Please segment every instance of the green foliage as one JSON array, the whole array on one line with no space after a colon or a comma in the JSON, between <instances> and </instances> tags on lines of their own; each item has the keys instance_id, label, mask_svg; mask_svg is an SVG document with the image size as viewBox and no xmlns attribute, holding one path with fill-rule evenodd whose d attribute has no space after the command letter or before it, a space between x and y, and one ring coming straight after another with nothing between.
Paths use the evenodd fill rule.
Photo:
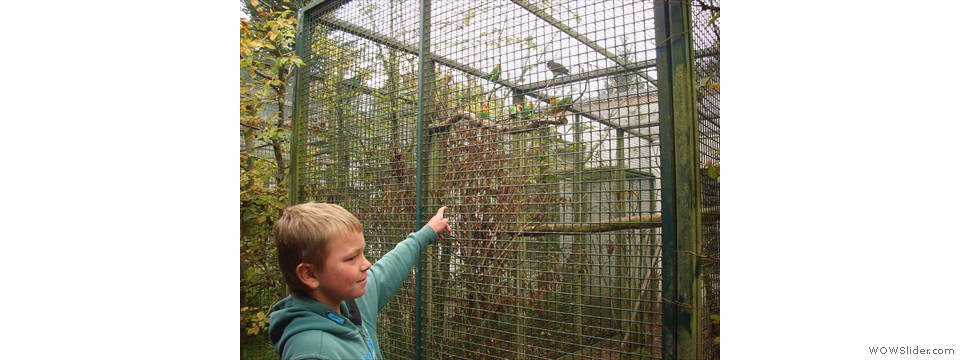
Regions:
<instances>
[{"instance_id":1,"label":"green foliage","mask_svg":"<svg viewBox=\"0 0 960 360\"><path fill-rule=\"evenodd\" d=\"M241 328L247 329L246 332L247 335L256 335L268 328L269 322L269 317L258 307L241 307Z\"/></svg>"},{"instance_id":2,"label":"green foliage","mask_svg":"<svg viewBox=\"0 0 960 360\"><path fill-rule=\"evenodd\" d=\"M720 165L718 164L710 164L708 168L708 176L713 179L718 181L719 183L720 177Z\"/></svg>"},{"instance_id":3,"label":"green foliage","mask_svg":"<svg viewBox=\"0 0 960 360\"><path fill-rule=\"evenodd\" d=\"M720 181L720 171L719 156L720 158L719 150L716 150L716 157L718 160L717 164L712 161L708 160L704 166L707 170L708 176L718 182Z\"/></svg>"},{"instance_id":4,"label":"green foliage","mask_svg":"<svg viewBox=\"0 0 960 360\"><path fill-rule=\"evenodd\" d=\"M283 154L288 153L288 136L290 115L285 102L294 67L305 65L294 53L294 43L296 36L295 10L279 2L264 5L252 0L247 3L247 11L252 18L240 20L240 135L243 142L240 152L240 213L241 227L240 250L240 281L241 303L240 319L242 344L266 341L269 308L285 291L274 257L271 229L281 213L288 197L286 182L288 167Z\"/></svg>"}]
</instances>

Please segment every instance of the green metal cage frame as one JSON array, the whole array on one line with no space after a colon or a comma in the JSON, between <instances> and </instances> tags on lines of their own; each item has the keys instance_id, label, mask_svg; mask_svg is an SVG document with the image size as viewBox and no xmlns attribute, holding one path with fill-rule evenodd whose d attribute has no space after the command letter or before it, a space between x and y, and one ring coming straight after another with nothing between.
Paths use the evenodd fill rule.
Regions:
<instances>
[{"instance_id":1,"label":"green metal cage frame","mask_svg":"<svg viewBox=\"0 0 960 360\"><path fill-rule=\"evenodd\" d=\"M694 50L694 5L690 2L654 1L653 6L656 34L656 59L636 62L623 61L614 53L527 1L512 1L558 30L617 63L618 67L581 72L558 81L544 81L521 84L502 79L493 82L520 95L546 102L551 98L544 88L622 73L639 74L655 86L659 111L659 159L662 215L659 225L662 230L662 351L657 357L667 359L719 358L719 352L704 348L703 329L708 326L703 315L720 309L705 309L703 301L703 230L709 223L719 227L718 194L715 214L704 211L701 196L703 182L701 124L707 121L715 126L717 148L719 144L719 116L706 116L698 102L699 81L697 59L715 57L719 63L719 51ZM431 86L437 75L432 71L438 64L481 79L487 77L486 71L431 52L431 0L420 0L420 37L416 47L347 23L333 24L339 29L418 58L416 107L416 195L414 219L407 230L412 231L423 225L431 214L424 183L429 177L425 154L433 151L427 138L433 130L425 120ZM308 75L301 68L296 73L289 184L290 204L296 204L307 200L301 194L302 180L297 170L305 164L305 145L299 140L304 130L304 102L309 100L300 96ZM422 260L414 272L414 359L425 358L426 335L423 328L428 304L425 274L430 271ZM334 12L350 0L315 0L298 11L302 31L298 34L297 55L307 59L310 33L304 30L307 17ZM593 121L616 128L621 137L626 130L597 116L585 107L575 108L575 121ZM641 71L655 69L658 76L654 80ZM636 172L626 176L641 180L646 175ZM717 90L716 108L719 103Z\"/></svg>"}]
</instances>

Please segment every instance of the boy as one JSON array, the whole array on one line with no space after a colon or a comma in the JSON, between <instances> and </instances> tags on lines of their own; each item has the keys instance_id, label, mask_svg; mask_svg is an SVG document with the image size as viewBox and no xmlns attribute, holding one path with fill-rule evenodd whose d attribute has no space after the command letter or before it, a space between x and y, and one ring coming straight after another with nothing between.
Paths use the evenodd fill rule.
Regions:
<instances>
[{"instance_id":1,"label":"boy","mask_svg":"<svg viewBox=\"0 0 960 360\"><path fill-rule=\"evenodd\" d=\"M307 203L286 208L274 228L280 269L292 294L274 305L270 318L269 334L275 349L282 359L382 359L377 334L377 315L406 278L426 247L451 229L443 213L446 207L441 207L422 229L410 235L373 265L364 256L365 241L359 220L339 205L316 203Z\"/></svg>"}]
</instances>

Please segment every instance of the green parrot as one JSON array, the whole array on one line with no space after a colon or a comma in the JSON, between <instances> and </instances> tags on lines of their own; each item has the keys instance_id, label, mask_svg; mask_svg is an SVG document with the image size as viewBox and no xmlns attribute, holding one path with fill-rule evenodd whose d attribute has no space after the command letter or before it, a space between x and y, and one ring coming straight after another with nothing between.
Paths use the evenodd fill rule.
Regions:
<instances>
[{"instance_id":1,"label":"green parrot","mask_svg":"<svg viewBox=\"0 0 960 360\"><path fill-rule=\"evenodd\" d=\"M556 97L551 96L549 99L550 109L549 108L550 113L555 115L560 113L563 111L561 111L558 103Z\"/></svg>"},{"instance_id":2,"label":"green parrot","mask_svg":"<svg viewBox=\"0 0 960 360\"><path fill-rule=\"evenodd\" d=\"M495 82L499 79L501 72L501 64L497 64L488 76L488 80Z\"/></svg>"},{"instance_id":3,"label":"green parrot","mask_svg":"<svg viewBox=\"0 0 960 360\"><path fill-rule=\"evenodd\" d=\"M511 119L515 119L519 117L520 111L522 109L522 105L520 104L515 104L508 107L509 111L509 116Z\"/></svg>"},{"instance_id":4,"label":"green parrot","mask_svg":"<svg viewBox=\"0 0 960 360\"><path fill-rule=\"evenodd\" d=\"M488 103L485 102L482 107L482 109L479 113L479 117L484 119L489 118L490 114L489 110L489 106Z\"/></svg>"},{"instance_id":5,"label":"green parrot","mask_svg":"<svg viewBox=\"0 0 960 360\"><path fill-rule=\"evenodd\" d=\"M563 112L568 111L572 105L572 101L573 101L572 97L567 96L569 97L565 97L558 102L558 107L562 113Z\"/></svg>"},{"instance_id":6,"label":"green parrot","mask_svg":"<svg viewBox=\"0 0 960 360\"><path fill-rule=\"evenodd\" d=\"M526 120L532 117L534 109L532 103L527 103L523 105L523 108L521 112L521 118Z\"/></svg>"},{"instance_id":7,"label":"green parrot","mask_svg":"<svg viewBox=\"0 0 960 360\"><path fill-rule=\"evenodd\" d=\"M563 98L558 101L554 96L549 99L550 106L551 105L550 109L550 113L554 115L558 115L569 110L572 102L572 97L567 97Z\"/></svg>"}]
</instances>

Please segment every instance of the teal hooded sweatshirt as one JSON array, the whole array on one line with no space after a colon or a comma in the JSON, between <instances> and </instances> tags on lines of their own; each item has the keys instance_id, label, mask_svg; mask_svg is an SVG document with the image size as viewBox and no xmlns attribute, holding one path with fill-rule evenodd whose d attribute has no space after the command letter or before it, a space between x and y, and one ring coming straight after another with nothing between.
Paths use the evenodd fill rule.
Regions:
<instances>
[{"instance_id":1,"label":"teal hooded sweatshirt","mask_svg":"<svg viewBox=\"0 0 960 360\"><path fill-rule=\"evenodd\" d=\"M417 232L412 233L378 261L367 271L368 281L363 295L355 300L362 324L356 324L349 319L356 314L351 314L346 302L341 302L340 307L341 316L327 306L310 298L292 294L274 305L270 316L269 335L275 349L283 360L324 359L383 359L377 337L377 315L402 284L426 247L439 238L430 226L425 226Z\"/></svg>"}]
</instances>

